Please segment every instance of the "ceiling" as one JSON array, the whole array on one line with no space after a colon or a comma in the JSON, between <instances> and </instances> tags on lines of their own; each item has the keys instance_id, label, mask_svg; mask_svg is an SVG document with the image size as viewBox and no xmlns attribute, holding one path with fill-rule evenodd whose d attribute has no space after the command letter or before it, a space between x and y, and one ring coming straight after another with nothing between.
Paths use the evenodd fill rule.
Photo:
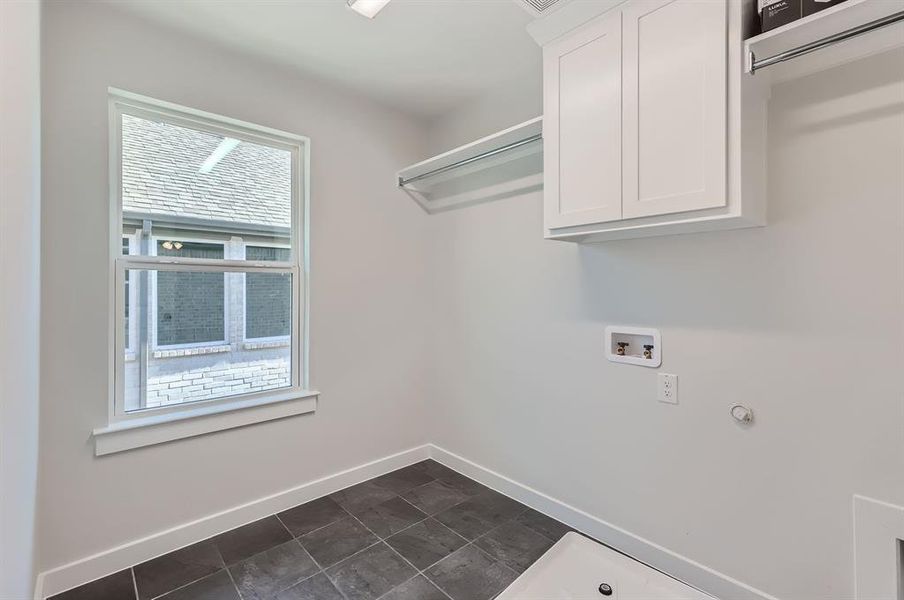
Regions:
<instances>
[{"instance_id":1,"label":"ceiling","mask_svg":"<svg viewBox=\"0 0 904 600\"><path fill-rule=\"evenodd\" d=\"M293 67L306 74L330 80L423 119L433 119L490 90L524 77L540 79L541 51L525 30L532 17L511 0L394 0L371 21L347 8L345 0L248 1L196 0L173 2L154 0L110 0L116 7L263 58Z\"/></svg>"}]
</instances>

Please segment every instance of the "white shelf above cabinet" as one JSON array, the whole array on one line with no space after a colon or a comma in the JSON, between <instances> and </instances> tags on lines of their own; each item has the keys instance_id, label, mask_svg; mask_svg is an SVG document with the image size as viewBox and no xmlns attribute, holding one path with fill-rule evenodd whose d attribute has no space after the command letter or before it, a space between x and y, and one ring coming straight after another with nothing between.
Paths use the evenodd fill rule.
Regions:
<instances>
[{"instance_id":1,"label":"white shelf above cabinet","mask_svg":"<svg viewBox=\"0 0 904 600\"><path fill-rule=\"evenodd\" d=\"M759 69L751 73L752 60L761 60L805 46L904 11L904 0L847 0L834 6L746 40L745 49L748 58L745 67L748 76L765 79L773 84L798 78L848 62L904 45L904 21L900 21L836 43L803 55Z\"/></svg>"},{"instance_id":2,"label":"white shelf above cabinet","mask_svg":"<svg viewBox=\"0 0 904 600\"><path fill-rule=\"evenodd\" d=\"M511 196L533 190L541 190L543 181L542 164L542 117L537 117L402 169L397 174L398 187L405 192L430 214Z\"/></svg>"}]
</instances>

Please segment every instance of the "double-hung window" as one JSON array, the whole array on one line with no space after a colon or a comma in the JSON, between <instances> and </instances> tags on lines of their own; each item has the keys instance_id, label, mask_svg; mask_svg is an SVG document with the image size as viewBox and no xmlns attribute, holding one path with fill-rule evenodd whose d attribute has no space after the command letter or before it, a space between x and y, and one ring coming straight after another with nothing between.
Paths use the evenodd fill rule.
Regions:
<instances>
[{"instance_id":1,"label":"double-hung window","mask_svg":"<svg viewBox=\"0 0 904 600\"><path fill-rule=\"evenodd\" d=\"M153 423L224 412L309 397L306 369L306 228L308 139L119 91L110 90L111 242L113 351L112 402L108 430L119 431L124 422L133 428L151 416Z\"/></svg>"}]
</instances>

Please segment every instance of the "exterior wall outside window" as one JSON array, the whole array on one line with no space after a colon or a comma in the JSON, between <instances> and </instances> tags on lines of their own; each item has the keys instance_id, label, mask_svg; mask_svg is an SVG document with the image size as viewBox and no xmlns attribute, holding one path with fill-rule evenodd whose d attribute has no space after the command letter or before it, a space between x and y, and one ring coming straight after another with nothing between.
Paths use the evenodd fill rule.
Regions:
<instances>
[{"instance_id":1,"label":"exterior wall outside window","mask_svg":"<svg viewBox=\"0 0 904 600\"><path fill-rule=\"evenodd\" d=\"M156 286L157 346L165 346L219 342L226 340L225 323L226 300L225 295L225 282L227 274L204 272L159 272L157 276ZM180 256L186 258L203 258L224 259L224 244L185 241L180 249L168 249L162 246L165 242L158 240L156 247L158 256Z\"/></svg>"},{"instance_id":2,"label":"exterior wall outside window","mask_svg":"<svg viewBox=\"0 0 904 600\"><path fill-rule=\"evenodd\" d=\"M291 278L281 274L259 273L247 273L245 277L245 339L256 339L288 338L291 330ZM250 245L245 246L245 259L259 261L290 261L290 248L281 247Z\"/></svg>"}]
</instances>

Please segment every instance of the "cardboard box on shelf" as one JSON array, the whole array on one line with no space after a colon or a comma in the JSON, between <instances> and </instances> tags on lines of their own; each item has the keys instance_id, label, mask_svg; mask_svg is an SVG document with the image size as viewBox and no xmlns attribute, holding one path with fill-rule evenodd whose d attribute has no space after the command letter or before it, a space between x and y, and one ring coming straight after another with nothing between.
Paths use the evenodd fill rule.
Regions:
<instances>
[{"instance_id":1,"label":"cardboard box on shelf","mask_svg":"<svg viewBox=\"0 0 904 600\"><path fill-rule=\"evenodd\" d=\"M801 18L803 13L802 2L808 0L759 0L759 8L762 32L766 32Z\"/></svg>"}]
</instances>

